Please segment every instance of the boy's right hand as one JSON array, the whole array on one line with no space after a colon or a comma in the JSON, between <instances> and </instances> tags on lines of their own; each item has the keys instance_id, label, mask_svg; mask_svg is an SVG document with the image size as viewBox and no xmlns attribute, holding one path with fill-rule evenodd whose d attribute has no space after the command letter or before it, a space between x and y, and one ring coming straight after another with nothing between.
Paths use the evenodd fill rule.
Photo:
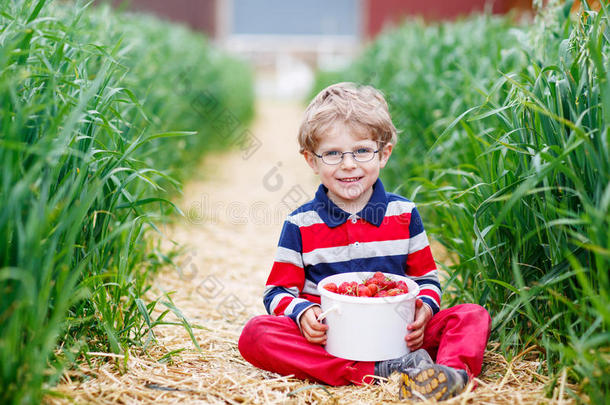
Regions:
<instances>
[{"instance_id":1,"label":"boy's right hand","mask_svg":"<svg viewBox=\"0 0 610 405\"><path fill-rule=\"evenodd\" d=\"M328 325L322 323L317 320L317 318L322 311L319 306L312 306L303 313L300 319L300 323L302 334L310 343L323 345L326 344L327 337L326 332L328 328Z\"/></svg>"}]
</instances>

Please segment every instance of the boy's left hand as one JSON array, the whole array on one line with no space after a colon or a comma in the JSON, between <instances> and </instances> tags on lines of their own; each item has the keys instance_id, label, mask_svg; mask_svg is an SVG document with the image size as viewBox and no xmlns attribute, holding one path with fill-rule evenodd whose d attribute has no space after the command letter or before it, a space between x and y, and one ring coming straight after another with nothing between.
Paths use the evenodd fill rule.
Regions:
<instances>
[{"instance_id":1,"label":"boy's left hand","mask_svg":"<svg viewBox=\"0 0 610 405\"><path fill-rule=\"evenodd\" d=\"M433 315L432 309L428 305L424 305L421 299L416 299L416 305L414 322L408 325L407 328L408 332L405 338L407 345L411 351L421 348L423 344L424 334L424 330L426 325Z\"/></svg>"}]
</instances>

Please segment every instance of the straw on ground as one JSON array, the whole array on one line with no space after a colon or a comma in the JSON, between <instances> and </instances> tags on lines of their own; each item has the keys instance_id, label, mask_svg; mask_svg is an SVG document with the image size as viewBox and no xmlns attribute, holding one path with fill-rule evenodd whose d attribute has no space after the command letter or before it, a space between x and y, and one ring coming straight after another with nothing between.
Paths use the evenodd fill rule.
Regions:
<instances>
[{"instance_id":1,"label":"straw on ground","mask_svg":"<svg viewBox=\"0 0 610 405\"><path fill-rule=\"evenodd\" d=\"M298 158L295 136L302 111L302 106L288 103L264 102L258 105L258 115L252 133L263 146L247 159L239 150L210 157L203 163L207 177L195 180L186 186L182 206L187 218L164 230L174 242L187 246L178 261L178 269L168 269L155 280L157 291L174 291L173 300L194 326L194 333L202 352L195 349L186 330L180 326L163 326L155 329L159 344L144 353L133 352L126 356L89 352L90 362L65 373L56 395L45 398L49 404L78 403L129 404L166 403L250 403L257 404L286 403L334 403L341 404L398 402L398 376L367 386L330 387L262 371L245 362L238 352L237 343L242 326L252 316L265 313L261 298L265 281L273 259L282 221L289 208L289 202L297 203L296 190L315 191L316 180L303 160ZM497 343L491 343L486 354L483 374L476 381L478 388L472 392L472 383L466 392L447 403L530 404L575 402L565 393L566 381L565 375L547 399L545 389L544 364L539 363L532 347L510 362L499 352ZM438 258L444 254L434 245Z\"/></svg>"}]
</instances>

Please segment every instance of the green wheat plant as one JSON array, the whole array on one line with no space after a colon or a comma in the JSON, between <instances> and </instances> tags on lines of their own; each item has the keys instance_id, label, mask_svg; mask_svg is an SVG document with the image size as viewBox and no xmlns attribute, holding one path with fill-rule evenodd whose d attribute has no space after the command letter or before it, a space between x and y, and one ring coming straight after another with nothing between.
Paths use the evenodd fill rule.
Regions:
<instances>
[{"instance_id":1,"label":"green wheat plant","mask_svg":"<svg viewBox=\"0 0 610 405\"><path fill-rule=\"evenodd\" d=\"M246 124L252 112L251 84L246 66L214 51L201 36L149 17L120 15L105 7L94 9L85 3L53 4L44 0L1 1L0 9L0 403L40 403L45 393L50 393L62 370L88 351L101 350L127 354L132 347L146 348L154 338L154 329L172 311L190 332L190 326L168 296L146 301L153 273L164 261L148 235L169 211L178 211L168 198L180 188L176 178L186 171L173 169L195 164L202 152L229 145L229 134L215 131L211 117L204 117L192 108L192 100L203 91ZM176 92L179 62L207 62L189 75L189 90ZM242 78L233 81L224 75L240 71ZM177 37L189 48L174 47ZM230 93L237 91L244 95L239 99ZM166 307L155 313L156 306Z\"/></svg>"},{"instance_id":2,"label":"green wheat plant","mask_svg":"<svg viewBox=\"0 0 610 405\"><path fill-rule=\"evenodd\" d=\"M452 263L438 263L447 272L445 305L473 301L488 308L493 318L492 340L498 341L509 358L528 347L537 347L542 356L539 371L550 374L549 394L562 372L593 401L605 401L610 371L610 286L608 274L610 267L610 156L609 151L610 85L608 81L610 41L608 8L603 1L598 12L584 4L578 13L571 13L572 2L552 2L538 10L534 23L519 26L508 18L473 16L459 21L425 25L418 21L410 21L378 38L347 71L319 75L318 89L330 81L351 80L379 87L387 96L401 138L383 175L388 186L414 199L420 206L429 234L443 244L454 258Z\"/></svg>"},{"instance_id":3,"label":"green wheat plant","mask_svg":"<svg viewBox=\"0 0 610 405\"><path fill-rule=\"evenodd\" d=\"M440 170L432 181L437 184L467 184L441 194L443 204L441 221L453 230L444 233L443 241L455 251L468 251L470 256L454 268L464 280L470 280L462 288L473 291L471 297L494 311L495 331L504 348L536 344L544 349L549 370L554 374L566 367L572 377L587 384L587 394L600 400L610 387L604 376L610 371L609 301L610 237L610 161L608 123L610 104L608 80L608 16L605 7L599 13L584 7L580 15L571 17L562 7L545 9L538 19L551 19L558 22L556 31L532 32L531 38L545 47L523 46L529 61L527 69L502 75L494 88L508 85L508 95L501 104L495 102L492 93L486 103L455 123L482 150L464 154L458 169L467 172L469 176L456 176L452 171ZM455 234L462 236L456 244ZM459 220L452 219L457 211Z\"/></svg>"}]
</instances>

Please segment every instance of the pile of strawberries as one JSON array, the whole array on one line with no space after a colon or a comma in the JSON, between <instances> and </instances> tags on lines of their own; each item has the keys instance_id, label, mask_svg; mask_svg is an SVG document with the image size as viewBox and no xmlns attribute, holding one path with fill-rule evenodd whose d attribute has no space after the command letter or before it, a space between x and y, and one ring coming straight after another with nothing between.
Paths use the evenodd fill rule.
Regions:
<instances>
[{"instance_id":1,"label":"pile of strawberries","mask_svg":"<svg viewBox=\"0 0 610 405\"><path fill-rule=\"evenodd\" d=\"M334 283L328 283L323 286L323 288L331 292L343 295L362 297L382 297L395 296L408 293L408 289L407 284L403 281L395 281L378 271L371 277L365 280L361 284L355 281L342 283L338 286Z\"/></svg>"}]
</instances>

